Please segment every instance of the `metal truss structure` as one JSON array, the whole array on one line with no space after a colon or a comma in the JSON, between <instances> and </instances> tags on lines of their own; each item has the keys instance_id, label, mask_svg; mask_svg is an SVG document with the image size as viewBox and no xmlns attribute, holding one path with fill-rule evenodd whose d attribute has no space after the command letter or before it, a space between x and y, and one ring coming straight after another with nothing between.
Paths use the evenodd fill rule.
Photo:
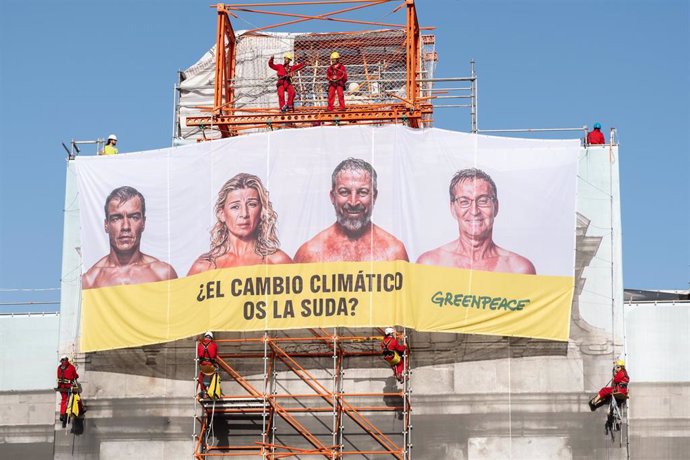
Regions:
<instances>
[{"instance_id":1,"label":"metal truss structure","mask_svg":"<svg viewBox=\"0 0 690 460\"><path fill-rule=\"evenodd\" d=\"M404 0L390 13L396 13L405 7L405 24L393 24L344 18L346 14L400 0L323 0L315 1L270 2L251 4L217 4L217 26L213 107L199 107L207 113L185 117L185 126L219 132L222 138L259 130L325 125L402 123L417 128L431 125L433 112L431 91L433 67L437 58L434 35L421 35L419 26L414 0ZM275 78L245 78L241 71L242 59L238 54L238 41L229 16L237 17L239 12L286 17L290 20L269 26L259 27L243 33L239 38L259 38L265 30L308 21L321 21L332 23L360 24L371 29L358 32L341 32L305 34L288 47L277 52L293 52L309 61L309 67L295 78L300 102L290 113L283 113L275 103L270 105L259 96L275 92ZM346 88L346 107L335 112L326 111L325 95L327 91L326 72L328 57L333 50L339 50L342 62L356 78L350 78L352 88ZM350 5L344 8L315 15L294 12L300 7L314 7L318 5ZM263 66L268 67L263 58L255 57ZM284 9L275 12L272 8Z\"/></svg>"},{"instance_id":2,"label":"metal truss structure","mask_svg":"<svg viewBox=\"0 0 690 460\"><path fill-rule=\"evenodd\" d=\"M394 458L404 460L411 459L411 415L408 354L405 358L405 378L402 387L385 387L383 392L361 391L362 387L371 388L371 380L362 374L362 369L371 372L373 362L379 363L386 376L389 371L381 357L380 342L382 335L380 330L371 330L372 335L352 335L350 330L336 328L328 332L322 329L276 332L233 339L216 339L219 349L218 365L224 378L229 377L223 384L224 396L218 400L196 398L202 411L195 418L195 458L199 460L216 457L258 457L269 459L307 456L337 459L349 456ZM407 335L403 333L401 339L405 344Z\"/></svg>"}]
</instances>

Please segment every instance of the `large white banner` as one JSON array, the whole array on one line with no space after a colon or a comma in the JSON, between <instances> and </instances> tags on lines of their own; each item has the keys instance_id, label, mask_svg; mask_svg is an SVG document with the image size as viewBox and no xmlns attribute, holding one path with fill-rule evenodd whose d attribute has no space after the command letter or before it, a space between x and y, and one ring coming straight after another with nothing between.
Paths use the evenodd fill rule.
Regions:
<instances>
[{"instance_id":1,"label":"large white banner","mask_svg":"<svg viewBox=\"0 0 690 460\"><path fill-rule=\"evenodd\" d=\"M207 328L228 330L335 325L381 325L380 320L426 329L567 339L575 253L575 202L578 141L529 140L486 137L436 129L418 130L390 126L386 127L323 127L258 134L176 148L107 157L78 157L77 162L83 263L84 321L85 349L98 349L158 342L191 335ZM368 299L349 311L349 318L304 316L282 323L269 313L256 324L254 314L247 314L246 280L257 275L257 265L267 277L300 278L304 295L323 296L325 280L315 288L313 276L342 277L345 271L354 270L353 284L362 266L381 271L379 281L385 283L385 273L399 273L394 295L381 287L367 287ZM148 335L136 318L121 318L120 327L133 333L110 340L96 340L89 329L115 320L112 311L142 311L142 302L155 302L166 312L155 317L167 325L158 334ZM171 323L170 316L197 298L211 298L220 310L202 314L204 320L184 327ZM531 330L537 319L552 313L560 322L553 332ZM250 322L243 326L230 317L220 322L218 312L237 307ZM478 314L497 309L495 324L468 314L473 307ZM515 327L517 314L531 309L536 313L521 326ZM428 314L437 315L435 308L454 317L441 315L435 325L419 321ZM384 302L391 315L372 305ZM442 280L444 288L432 286L433 280ZM245 291L236 290L241 277ZM122 287L144 284L139 290Z\"/></svg>"}]
</instances>

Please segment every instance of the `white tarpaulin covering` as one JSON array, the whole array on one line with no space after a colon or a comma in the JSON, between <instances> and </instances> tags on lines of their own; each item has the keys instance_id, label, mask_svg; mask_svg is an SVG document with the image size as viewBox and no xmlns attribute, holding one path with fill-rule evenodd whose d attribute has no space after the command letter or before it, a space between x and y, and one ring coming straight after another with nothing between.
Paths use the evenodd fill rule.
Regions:
<instances>
[{"instance_id":1,"label":"white tarpaulin covering","mask_svg":"<svg viewBox=\"0 0 690 460\"><path fill-rule=\"evenodd\" d=\"M579 142L496 138L434 129L420 130L391 126L383 127L331 127L278 131L176 148L108 157L77 158L83 266L82 342L86 350L158 342L189 336L204 330L251 330L401 324L421 330L509 335L566 340L573 292L576 176ZM273 280L296 281L292 292L239 287L237 280L255 279L261 273ZM241 190L234 191L234 181L249 174L260 185L256 203L245 209ZM359 179L345 179L337 169L350 157L360 166L346 166ZM112 194L124 186L133 187L142 198ZM313 305L344 303L323 315ZM450 187L455 174L475 174ZM258 302L277 302L267 315ZM329 291L324 282L337 280L339 288ZM113 329L111 338L104 330L106 324ZM359 285L359 277L366 277L369 283ZM227 209L237 197L237 208ZM373 168L373 176L361 168ZM254 248L243 253L242 246Z\"/></svg>"}]
</instances>

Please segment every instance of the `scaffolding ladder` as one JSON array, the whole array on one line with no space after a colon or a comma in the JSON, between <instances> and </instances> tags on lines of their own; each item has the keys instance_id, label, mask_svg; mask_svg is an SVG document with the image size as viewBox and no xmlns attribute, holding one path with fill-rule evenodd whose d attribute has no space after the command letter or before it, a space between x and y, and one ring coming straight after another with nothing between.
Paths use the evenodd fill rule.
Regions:
<instances>
[{"instance_id":1,"label":"scaffolding ladder","mask_svg":"<svg viewBox=\"0 0 690 460\"><path fill-rule=\"evenodd\" d=\"M219 347L218 365L224 378L224 387L233 388L217 400L196 398L198 409L194 425L194 457L199 460L214 457L255 457L274 459L302 456L319 456L330 460L354 455L409 460L412 454L409 352L405 352L405 377L401 388L385 388L380 392L359 390L356 386L369 386L378 380L379 368L388 373L387 364L381 358L380 342L383 335L379 328L366 335L356 335L343 328L333 328L330 333L323 329L265 332L259 336L215 340ZM369 370L377 376L361 378L348 363L360 361L358 372ZM401 335L403 343L408 344L407 333L405 329ZM381 421L400 430L381 428ZM387 385L394 381L394 376L386 374ZM397 415L392 424L389 417Z\"/></svg>"}]
</instances>

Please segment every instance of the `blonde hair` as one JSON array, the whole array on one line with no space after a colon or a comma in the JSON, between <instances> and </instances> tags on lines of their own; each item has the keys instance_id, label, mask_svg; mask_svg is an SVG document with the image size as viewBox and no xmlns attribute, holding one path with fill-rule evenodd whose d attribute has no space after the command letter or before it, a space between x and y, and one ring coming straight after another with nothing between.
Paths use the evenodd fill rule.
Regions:
<instances>
[{"instance_id":1,"label":"blonde hair","mask_svg":"<svg viewBox=\"0 0 690 460\"><path fill-rule=\"evenodd\" d=\"M276 230L277 214L272 208L272 204L269 200L269 193L257 176L245 173L239 173L227 181L220 190L214 209L216 216L220 214L225 206L228 194L232 191L251 188L257 191L261 205L261 211L259 221L253 233L255 240L255 253L264 258L275 253L279 248L280 243L278 239ZM200 257L209 261L215 265L215 259L225 254L230 250L229 231L225 223L218 219L211 231L210 251Z\"/></svg>"}]
</instances>

